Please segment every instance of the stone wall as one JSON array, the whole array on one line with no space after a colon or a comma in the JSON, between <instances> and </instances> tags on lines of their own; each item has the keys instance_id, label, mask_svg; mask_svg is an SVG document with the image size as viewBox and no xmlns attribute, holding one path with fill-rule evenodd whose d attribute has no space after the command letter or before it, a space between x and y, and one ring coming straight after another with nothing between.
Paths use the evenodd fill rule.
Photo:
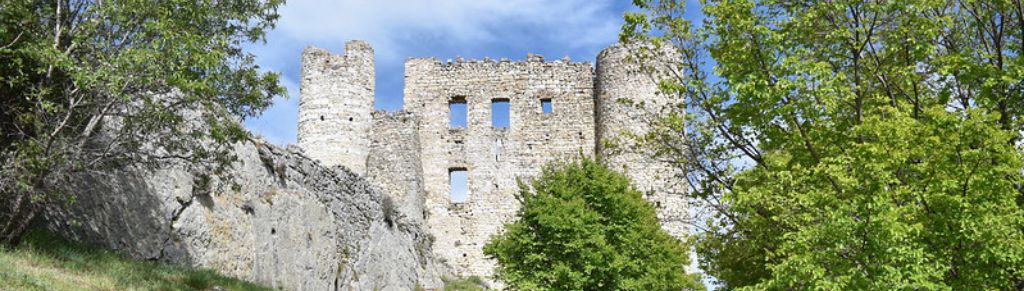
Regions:
<instances>
[{"instance_id":1,"label":"stone wall","mask_svg":"<svg viewBox=\"0 0 1024 291\"><path fill-rule=\"evenodd\" d=\"M436 237L434 248L438 256L454 269L455 274L488 276L493 272L493 262L484 258L482 246L508 222L513 218L519 205L513 194L518 190L516 179L534 177L545 163L561 158L571 158L578 154L592 155L594 151L593 83L590 63L572 63L567 60L544 62L542 56L530 55L526 61L460 60L453 63L442 63L433 59L411 59L406 62L405 97L405 110L414 112L421 117L419 132L426 198L425 203L429 231ZM465 168L468 172L468 200L462 203L452 203L449 194L449 172L450 168ZM453 97L464 98L467 104L467 127L463 129L450 129L448 103ZM492 128L491 105L493 99L507 99L510 103L509 128ZM554 112L548 115L541 111L541 98L551 98Z\"/></svg>"},{"instance_id":2,"label":"stone wall","mask_svg":"<svg viewBox=\"0 0 1024 291\"><path fill-rule=\"evenodd\" d=\"M688 232L688 218L685 194L685 172L675 163L659 159L652 148L632 145L629 135L642 136L651 131L656 118L672 110L673 98L660 92L657 85L660 80L669 77L674 68L668 65L676 63L682 56L670 46L656 48L651 45L631 45L615 44L601 52L597 58L596 75L596 118L597 137L600 141L597 146L600 158L612 168L625 174L644 195L645 199L655 204L656 211L664 229L674 236L682 239ZM638 60L654 60L653 65L641 66Z\"/></svg>"},{"instance_id":3,"label":"stone wall","mask_svg":"<svg viewBox=\"0 0 1024 291\"><path fill-rule=\"evenodd\" d=\"M68 209L48 211L45 219L50 229L71 238L107 247L137 258L211 268L232 276L287 290L412 290L418 285L428 288L440 287L440 274L433 260L429 237L415 221L404 219L405 215L383 206L386 196L361 177L341 167L328 168L305 156L296 147L286 150L257 141L237 144L234 151L239 160L226 175L234 178L232 183L221 182L203 183L203 175L192 174L180 165L151 170L130 168L81 176L75 182L77 202Z\"/></svg>"},{"instance_id":4,"label":"stone wall","mask_svg":"<svg viewBox=\"0 0 1024 291\"><path fill-rule=\"evenodd\" d=\"M367 178L372 184L380 187L393 198L394 205L410 218L418 222L422 222L425 216L423 207L425 200L418 128L419 118L415 115L408 112L391 113L378 111L373 113L373 123L370 148L367 164Z\"/></svg>"},{"instance_id":5,"label":"stone wall","mask_svg":"<svg viewBox=\"0 0 1024 291\"><path fill-rule=\"evenodd\" d=\"M370 140L371 112L373 113L375 77L373 49L364 41L351 41L346 43L344 55L335 55L321 48L309 47L303 50L300 92L298 143L311 156L323 162L326 166L341 165L361 175L365 175Z\"/></svg>"}]
</instances>

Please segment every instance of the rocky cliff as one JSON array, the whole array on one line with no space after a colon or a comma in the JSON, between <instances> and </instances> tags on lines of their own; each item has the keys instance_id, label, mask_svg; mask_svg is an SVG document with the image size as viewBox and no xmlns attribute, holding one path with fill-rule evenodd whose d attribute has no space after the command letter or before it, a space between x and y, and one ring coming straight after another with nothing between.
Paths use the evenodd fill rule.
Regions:
<instances>
[{"instance_id":1,"label":"rocky cliff","mask_svg":"<svg viewBox=\"0 0 1024 291\"><path fill-rule=\"evenodd\" d=\"M187 172L183 167L170 166L154 170L132 169L85 174L75 181L76 202L66 209L50 211L46 214L47 227L68 237L108 247L138 258L206 267L272 287L293 290L412 290L418 286L432 288L441 286L439 268L432 256L432 239L420 227L418 223L400 211L389 198L361 177L341 167L327 168L302 154L298 148L283 149L258 141L237 144L234 151L238 160L228 174L234 182L228 183Z\"/></svg>"}]
</instances>

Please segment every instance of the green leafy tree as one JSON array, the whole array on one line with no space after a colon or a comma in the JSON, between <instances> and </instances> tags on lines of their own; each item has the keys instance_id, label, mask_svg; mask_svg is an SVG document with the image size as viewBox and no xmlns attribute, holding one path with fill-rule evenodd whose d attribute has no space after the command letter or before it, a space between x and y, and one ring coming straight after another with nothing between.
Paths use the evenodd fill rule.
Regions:
<instances>
[{"instance_id":1,"label":"green leafy tree","mask_svg":"<svg viewBox=\"0 0 1024 291\"><path fill-rule=\"evenodd\" d=\"M276 10L282 0L191 1L175 0L6 0L0 2L0 242L16 243L26 227L43 207L69 201L68 180L78 174L114 166L154 165L170 161L184 161L195 170L214 174L233 158L226 150L228 144L248 136L238 121L259 113L269 105L273 96L284 94L276 73L261 72L254 63L252 55L241 51L241 44L261 41L278 16Z\"/></svg>"},{"instance_id":2,"label":"green leafy tree","mask_svg":"<svg viewBox=\"0 0 1024 291\"><path fill-rule=\"evenodd\" d=\"M686 274L684 268L688 264L687 245L674 238L661 229L653 207L631 185L626 177L593 160L584 159L580 161L546 166L541 175L528 186L523 183L517 197L522 204L516 221L506 226L503 233L493 238L484 248L484 253L497 260L496 277L515 289L526 290L660 290L703 289L696 276Z\"/></svg>"},{"instance_id":3,"label":"green leafy tree","mask_svg":"<svg viewBox=\"0 0 1024 291\"><path fill-rule=\"evenodd\" d=\"M627 14L622 37L630 41L650 41L679 48L684 56L677 77L662 81L662 91L676 97L679 111L667 114L656 123L660 129L637 139L640 145L657 147L666 159L688 169L693 199L712 211L700 232L697 248L702 268L730 289L772 289L881 290L902 289L977 290L1024 288L1024 221L1020 140L1024 107L1024 4L1020 1L853 1L791 1L711 0L702 2L703 19L699 24L686 20L683 1L635 0L642 12Z\"/></svg>"}]
</instances>

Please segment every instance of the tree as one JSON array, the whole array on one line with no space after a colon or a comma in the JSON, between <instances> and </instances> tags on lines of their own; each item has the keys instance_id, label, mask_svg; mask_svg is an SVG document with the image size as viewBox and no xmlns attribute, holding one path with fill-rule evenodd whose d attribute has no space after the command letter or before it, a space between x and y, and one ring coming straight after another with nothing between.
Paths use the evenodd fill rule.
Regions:
<instances>
[{"instance_id":1,"label":"tree","mask_svg":"<svg viewBox=\"0 0 1024 291\"><path fill-rule=\"evenodd\" d=\"M283 0L194 1L6 0L0 3L0 99L0 213L0 242L15 243L42 207L72 200L67 182L78 174L117 166L154 165L174 160L185 161L194 170L215 174L233 158L226 150L229 144L248 136L238 121L259 113L269 105L273 96L284 94L276 73L261 72L253 62L253 56L240 50L243 43L261 41L278 16L276 10Z\"/></svg>"},{"instance_id":2,"label":"tree","mask_svg":"<svg viewBox=\"0 0 1024 291\"><path fill-rule=\"evenodd\" d=\"M676 96L680 111L661 118L659 130L636 141L648 147L675 143L650 142L684 136L686 147L660 148L677 164L688 169L694 199L713 211L697 240L701 267L729 289L914 289L971 290L1024 288L1024 223L1021 149L1024 76L1024 5L1019 1L846 1L768 1L734 0L706 1L701 9L706 18L699 24L686 20L682 1L635 0L644 11L627 15L622 37L626 40L645 40L678 47L684 54L677 77L662 82L663 92Z\"/></svg>"},{"instance_id":3,"label":"tree","mask_svg":"<svg viewBox=\"0 0 1024 291\"><path fill-rule=\"evenodd\" d=\"M529 185L521 184L521 190L517 196L522 206L514 223L506 225L503 233L494 237L484 248L484 253L497 260L496 277L515 289L528 290L656 290L704 289L696 277L685 273L684 267L688 265L687 246L661 229L653 207L631 185L626 177L593 160L585 158L579 161L545 166L541 175Z\"/></svg>"}]
</instances>

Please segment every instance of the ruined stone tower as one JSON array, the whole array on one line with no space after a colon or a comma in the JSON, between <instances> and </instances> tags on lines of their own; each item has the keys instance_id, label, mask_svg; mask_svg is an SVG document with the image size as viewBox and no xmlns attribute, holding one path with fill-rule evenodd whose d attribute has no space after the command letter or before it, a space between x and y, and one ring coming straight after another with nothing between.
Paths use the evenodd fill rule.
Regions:
<instances>
[{"instance_id":1,"label":"ruined stone tower","mask_svg":"<svg viewBox=\"0 0 1024 291\"><path fill-rule=\"evenodd\" d=\"M408 59L405 64L404 110L396 113L373 112L373 51L365 42L348 42L344 56L333 55L323 49L309 48L304 52L300 113L299 145L312 157L330 165L342 165L362 175L388 192L405 217L425 223L434 240L433 252L457 275L489 277L495 265L482 254L482 246L513 218L520 205L514 196L518 189L516 179L529 179L539 174L543 165L556 160L576 158L579 154L600 158L617 170L624 171L655 206L665 229L678 237L686 233L686 206L682 188L670 182L678 172L668 164L659 162L639 149L614 150L602 146L604 140L616 140L625 132L641 134L650 129L639 123L655 116L669 99L658 93L656 82L627 60L636 47L615 45L602 52L597 60L597 70L590 62L545 61L543 57L531 54L523 61L498 60L462 60L444 62L431 58ZM463 200L452 199L455 173L465 173L468 196ZM456 117L465 118L465 126L454 126ZM677 55L666 54L663 60L672 64ZM641 107L631 106L619 99L632 100ZM454 110L454 106L465 107L464 116Z\"/></svg>"},{"instance_id":2,"label":"ruined stone tower","mask_svg":"<svg viewBox=\"0 0 1024 291\"><path fill-rule=\"evenodd\" d=\"M600 159L613 169L623 173L633 181L635 187L644 194L645 198L655 204L657 213L664 229L674 236L681 237L687 233L687 217L684 185L680 185L684 177L680 168L669 162L659 160L651 149L628 146L629 135L642 135L650 131L652 119L669 110L670 97L663 95L658 88L658 82L676 69L672 66L682 57L671 47L656 48L652 45L634 45L615 44L600 53L597 58L595 110L596 122L597 150ZM635 59L653 60L642 67Z\"/></svg>"},{"instance_id":3,"label":"ruined stone tower","mask_svg":"<svg viewBox=\"0 0 1024 291\"><path fill-rule=\"evenodd\" d=\"M346 43L344 55L335 55L323 49L309 47L303 51L302 60L299 115L298 144L307 154L328 166L342 165L356 173L365 175L370 142L371 116L374 104L375 71L373 50L368 43L361 41L351 41Z\"/></svg>"}]
</instances>

